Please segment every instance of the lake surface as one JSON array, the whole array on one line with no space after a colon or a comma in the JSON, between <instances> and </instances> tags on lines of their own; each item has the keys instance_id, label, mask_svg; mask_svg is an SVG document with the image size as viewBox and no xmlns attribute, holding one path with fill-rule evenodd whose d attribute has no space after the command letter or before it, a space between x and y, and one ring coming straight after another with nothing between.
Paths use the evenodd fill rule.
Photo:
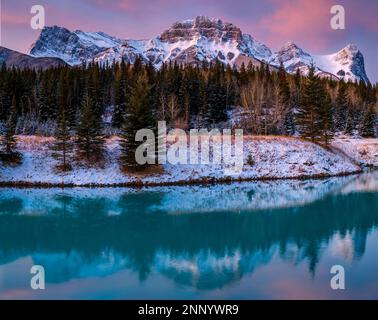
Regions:
<instances>
[{"instance_id":1,"label":"lake surface","mask_svg":"<svg viewBox=\"0 0 378 320\"><path fill-rule=\"evenodd\" d=\"M211 186L161 187L136 190L124 188L87 189L0 189L0 299L215 299L306 299L319 298L342 299L357 298L378 299L378 172L359 175L321 180L240 183ZM30 283L32 276L30 270L33 265L41 265L45 268L46 290L31 290ZM333 290L330 285L332 275L329 271L334 264L345 267L345 290Z\"/></svg>"}]
</instances>

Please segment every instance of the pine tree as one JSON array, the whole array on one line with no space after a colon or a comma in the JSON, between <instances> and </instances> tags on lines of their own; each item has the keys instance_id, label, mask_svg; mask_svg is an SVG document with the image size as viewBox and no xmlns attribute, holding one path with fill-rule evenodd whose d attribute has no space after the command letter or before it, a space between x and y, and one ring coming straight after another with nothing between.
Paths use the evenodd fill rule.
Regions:
<instances>
[{"instance_id":1,"label":"pine tree","mask_svg":"<svg viewBox=\"0 0 378 320\"><path fill-rule=\"evenodd\" d=\"M301 74L299 68L296 71L296 72L293 79L293 85L291 94L293 99L293 107L295 108L301 103L302 99L302 92L301 88L302 87L301 78L302 80Z\"/></svg>"},{"instance_id":2,"label":"pine tree","mask_svg":"<svg viewBox=\"0 0 378 320\"><path fill-rule=\"evenodd\" d=\"M374 105L370 105L364 113L359 124L359 134L363 137L375 137L376 117L376 113L374 107Z\"/></svg>"},{"instance_id":3,"label":"pine tree","mask_svg":"<svg viewBox=\"0 0 378 320\"><path fill-rule=\"evenodd\" d=\"M115 81L115 97L114 110L112 120L112 125L117 128L120 128L123 122L123 119L126 112L128 101L128 87L127 74L128 72L126 64L123 59L120 68L120 75L117 75L118 78Z\"/></svg>"},{"instance_id":4,"label":"pine tree","mask_svg":"<svg viewBox=\"0 0 378 320\"><path fill-rule=\"evenodd\" d=\"M73 148L73 144L71 139L70 132L68 125L68 122L66 114L67 112L63 106L60 112L58 124L55 135L55 141L52 147L53 154L52 155L58 162L57 169L64 172L72 170L71 160Z\"/></svg>"},{"instance_id":5,"label":"pine tree","mask_svg":"<svg viewBox=\"0 0 378 320\"><path fill-rule=\"evenodd\" d=\"M0 121L6 121L8 117L9 113L7 112L11 109L12 103L12 93L10 77L8 69L5 67L5 63L4 62L0 72L0 100L1 98L0 105Z\"/></svg>"},{"instance_id":6,"label":"pine tree","mask_svg":"<svg viewBox=\"0 0 378 320\"><path fill-rule=\"evenodd\" d=\"M302 137L308 139L314 142L320 137L321 119L321 104L324 97L323 88L321 83L319 79L315 74L315 67L311 65L304 89L302 101L298 109L297 121L300 131Z\"/></svg>"},{"instance_id":7,"label":"pine tree","mask_svg":"<svg viewBox=\"0 0 378 320\"><path fill-rule=\"evenodd\" d=\"M349 105L348 104L348 108L346 111L345 122L344 133L348 135L352 135L355 128L355 120L354 113L351 106Z\"/></svg>"},{"instance_id":8,"label":"pine tree","mask_svg":"<svg viewBox=\"0 0 378 320\"><path fill-rule=\"evenodd\" d=\"M140 143L135 141L137 131L141 129L150 129L155 130L154 119L151 104L151 87L148 81L146 73L142 73L137 76L136 81L131 90L129 101L129 109L125 117L124 123L122 127L121 136L121 144L120 142L122 153L120 159L121 165L123 169L127 169L133 171L142 170L145 166L138 164L135 158L135 152Z\"/></svg>"},{"instance_id":9,"label":"pine tree","mask_svg":"<svg viewBox=\"0 0 378 320\"><path fill-rule=\"evenodd\" d=\"M203 78L201 82L200 81L199 94L200 99L199 97L200 104L198 112L196 124L196 128L200 128L207 127L210 123L211 125L211 121L209 117L208 96L207 83L206 79Z\"/></svg>"},{"instance_id":10,"label":"pine tree","mask_svg":"<svg viewBox=\"0 0 378 320\"><path fill-rule=\"evenodd\" d=\"M21 157L20 153L18 153L16 148L17 144L16 134L17 116L17 105L16 98L17 97L13 96L12 103L8 118L6 122L4 131L3 136L1 140L2 152L2 158L5 163L17 164L21 161Z\"/></svg>"},{"instance_id":11,"label":"pine tree","mask_svg":"<svg viewBox=\"0 0 378 320\"><path fill-rule=\"evenodd\" d=\"M281 64L278 72L279 90L279 103L281 104L283 111L283 134L294 135L295 131L295 127L294 123L292 107L291 102L292 104L291 94L288 81L287 82L286 72L282 63Z\"/></svg>"},{"instance_id":12,"label":"pine tree","mask_svg":"<svg viewBox=\"0 0 378 320\"><path fill-rule=\"evenodd\" d=\"M50 104L51 100L51 97L49 91L49 87L47 78L47 74L45 74L39 86L38 91L38 95L37 100L39 115L41 120L45 121L52 118L53 117L53 113L51 109L52 109Z\"/></svg>"},{"instance_id":13,"label":"pine tree","mask_svg":"<svg viewBox=\"0 0 378 320\"><path fill-rule=\"evenodd\" d=\"M246 69L245 64L246 63L242 62L239 73L239 78L240 86L243 86L247 84L249 79L247 70Z\"/></svg>"},{"instance_id":14,"label":"pine tree","mask_svg":"<svg viewBox=\"0 0 378 320\"><path fill-rule=\"evenodd\" d=\"M230 66L229 63L226 68L225 75L225 80L226 100L226 104L227 108L235 104L236 96L235 79L234 81L233 71ZM251 71L251 78L254 74L254 68L253 66L253 71Z\"/></svg>"},{"instance_id":15,"label":"pine tree","mask_svg":"<svg viewBox=\"0 0 378 320\"><path fill-rule=\"evenodd\" d=\"M96 111L95 106L91 98L88 94L88 91L84 95L82 102L82 109L79 123L77 129L77 137L76 144L78 152L77 154L80 159L84 159L89 164L93 164L102 160L103 156L104 146L104 137L102 133L102 120Z\"/></svg>"},{"instance_id":16,"label":"pine tree","mask_svg":"<svg viewBox=\"0 0 378 320\"><path fill-rule=\"evenodd\" d=\"M320 102L319 100L320 106L320 129L319 127L321 134L323 143L327 146L328 146L331 139L333 138L334 134L333 114L332 111L332 104L330 96L324 91L322 97L320 97Z\"/></svg>"},{"instance_id":17,"label":"pine tree","mask_svg":"<svg viewBox=\"0 0 378 320\"><path fill-rule=\"evenodd\" d=\"M3 121L5 116L5 111L6 109L4 105L4 100L5 94L2 82L0 80L0 121Z\"/></svg>"},{"instance_id":18,"label":"pine tree","mask_svg":"<svg viewBox=\"0 0 378 320\"><path fill-rule=\"evenodd\" d=\"M365 127L371 127L368 112L361 107L376 103L377 87L363 82L355 83L336 82L329 79L319 80L318 94L313 90L307 90L309 86L308 79L300 74L299 70L292 76L285 73L282 65L278 73L272 72L271 67L263 63L257 69L250 63L239 68L204 62L195 66L174 63L164 64L159 70L155 70L151 63L147 65L138 57L133 64L119 63L99 65L95 63L74 67L62 67L43 70L35 70L8 68L3 64L0 70L0 119L2 129L8 123L12 102L12 96L16 97L17 107L16 120L21 116L20 129L27 129L30 134L42 129L48 131L47 124L61 121L60 110L64 106L68 127L83 132L86 123L95 122L95 127L101 127L101 118L104 108L115 105L112 122L114 128L120 128L129 112L129 100L140 75L145 75L148 86L151 117L157 118L155 111L159 102L163 101L164 117L167 117L167 103L171 96L176 105L172 125L184 119L179 125L183 128L212 126L227 119L230 106L240 107L247 91L249 96L248 111L241 114L235 109L237 122L246 123L254 127L255 132L270 134L274 133L289 134L305 130L304 136L316 140L328 141L332 134L329 105L320 93L325 90L332 97L333 107L333 125L339 132L352 133L357 128L361 134ZM82 100L87 90L91 101L94 116L84 119L83 115ZM306 91L316 97L310 100L303 96ZM80 151L81 157L88 158L84 154L93 152ZM364 135L371 135L370 128ZM93 128L92 124L88 124L87 128ZM311 115L315 121L310 121ZM312 101L312 106L307 102ZM87 136L98 136L91 134Z\"/></svg>"},{"instance_id":19,"label":"pine tree","mask_svg":"<svg viewBox=\"0 0 378 320\"><path fill-rule=\"evenodd\" d=\"M219 122L226 121L227 119L227 96L225 84L224 79L224 65L217 61L210 71L209 78L206 90L207 90L206 96L207 96L206 116L205 116L208 125L213 125Z\"/></svg>"},{"instance_id":20,"label":"pine tree","mask_svg":"<svg viewBox=\"0 0 378 320\"><path fill-rule=\"evenodd\" d=\"M349 105L347 93L347 85L342 81L340 81L337 96L335 105L334 116L335 130L340 132L344 132L349 131L351 122L349 121L348 123L348 115Z\"/></svg>"}]
</instances>

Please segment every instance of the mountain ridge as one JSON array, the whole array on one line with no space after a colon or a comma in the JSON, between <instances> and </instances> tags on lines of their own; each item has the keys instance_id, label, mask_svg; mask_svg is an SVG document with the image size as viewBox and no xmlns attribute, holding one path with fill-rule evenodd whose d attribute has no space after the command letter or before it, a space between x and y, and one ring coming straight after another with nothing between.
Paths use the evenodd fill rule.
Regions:
<instances>
[{"instance_id":1,"label":"mountain ridge","mask_svg":"<svg viewBox=\"0 0 378 320\"><path fill-rule=\"evenodd\" d=\"M234 24L217 19L204 16L199 16L194 19L177 21L159 35L150 39L138 40L117 38L102 32L84 32L80 30L70 31L65 28L56 26L44 28L36 42L31 46L30 55L36 57L57 57L72 65L87 63L93 60L101 63L125 60L127 62L133 63L138 55L146 63L151 63L159 69L163 63L174 62L181 64L198 64L204 61L211 62L218 60L225 64L240 66L240 61L249 62L257 66L263 62L269 64L276 69L282 61L288 73L294 73L299 68L302 74L306 75L310 66L313 62L316 67L317 74L333 78L337 80L369 82L365 69L364 58L362 54L355 45L348 45L336 53L325 55L313 55L302 49L293 42L288 42L278 51L273 53L269 47L258 41L250 35L245 33Z\"/></svg>"},{"instance_id":2,"label":"mountain ridge","mask_svg":"<svg viewBox=\"0 0 378 320\"><path fill-rule=\"evenodd\" d=\"M17 51L13 50L0 46L0 65L5 63L7 67L16 67L22 69L30 68L31 69L48 69L46 68L61 66L66 65L65 61L59 58L55 57L35 57L21 53Z\"/></svg>"}]
</instances>

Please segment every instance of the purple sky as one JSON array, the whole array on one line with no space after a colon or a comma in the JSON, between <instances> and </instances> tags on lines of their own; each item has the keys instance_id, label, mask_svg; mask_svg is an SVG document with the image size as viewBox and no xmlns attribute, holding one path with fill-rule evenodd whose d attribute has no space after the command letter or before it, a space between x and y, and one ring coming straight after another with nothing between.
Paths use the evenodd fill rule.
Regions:
<instances>
[{"instance_id":1,"label":"purple sky","mask_svg":"<svg viewBox=\"0 0 378 320\"><path fill-rule=\"evenodd\" d=\"M337 51L349 43L355 43L365 56L367 73L372 82L378 82L378 18L378 0L270 0L195 0L185 1L163 0L19 0L1 0L2 4L1 13L1 45L22 52L26 52L39 35L39 31L30 28L30 7L35 4L44 5L46 10L46 24L64 26L71 30L80 29L86 31L102 31L123 38L150 38L160 33L175 21L202 15L224 19L240 27L244 33L248 33L267 45L274 51L280 48L285 42L292 40L305 50L315 54L327 54ZM346 11L346 30L332 30L330 26L330 7L335 4L342 4Z\"/></svg>"}]
</instances>

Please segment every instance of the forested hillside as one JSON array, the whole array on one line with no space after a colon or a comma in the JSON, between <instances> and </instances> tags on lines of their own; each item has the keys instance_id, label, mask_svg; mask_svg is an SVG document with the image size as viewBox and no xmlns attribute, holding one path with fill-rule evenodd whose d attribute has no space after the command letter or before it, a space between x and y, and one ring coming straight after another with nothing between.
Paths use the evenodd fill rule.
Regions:
<instances>
[{"instance_id":1,"label":"forested hillside","mask_svg":"<svg viewBox=\"0 0 378 320\"><path fill-rule=\"evenodd\" d=\"M122 62L103 67L93 63L88 66L70 67L66 66L41 70L29 70L7 69L4 64L0 72L0 117L2 137L2 159L11 158L17 154L15 134L55 136L57 140L54 150L56 156L63 159L62 166L66 169L66 154L74 153L89 161L100 161L105 136L116 134L122 136L124 150L130 150L131 137L139 128L156 128L157 120L166 120L169 128L209 128L230 126L243 128L245 133L264 135L299 135L311 141L328 145L335 133L357 134L363 137L375 137L378 87L364 83L347 83L317 77L311 68L308 77L287 74L282 66L277 72L263 64L258 68L243 64L239 70L219 63L194 66L165 65L157 71L151 64L145 65L138 58L133 65Z\"/></svg>"}]
</instances>

